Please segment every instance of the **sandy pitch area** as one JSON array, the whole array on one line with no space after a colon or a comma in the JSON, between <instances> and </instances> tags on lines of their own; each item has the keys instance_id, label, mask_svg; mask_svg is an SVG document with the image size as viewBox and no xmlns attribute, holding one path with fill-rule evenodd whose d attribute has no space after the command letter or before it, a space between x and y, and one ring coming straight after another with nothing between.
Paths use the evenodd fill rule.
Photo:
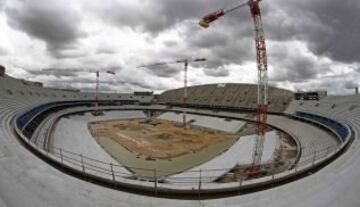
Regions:
<instances>
[{"instance_id":1,"label":"sandy pitch area","mask_svg":"<svg viewBox=\"0 0 360 207\"><path fill-rule=\"evenodd\" d=\"M154 119L150 120L144 119L129 119L127 120L119 120L95 122L89 123L89 128L93 136L97 139L110 138L120 144L129 151L147 159L168 159L195 152L212 145L235 138L235 134L213 131L208 129L196 128L184 129L180 124L162 120Z\"/></svg>"}]
</instances>

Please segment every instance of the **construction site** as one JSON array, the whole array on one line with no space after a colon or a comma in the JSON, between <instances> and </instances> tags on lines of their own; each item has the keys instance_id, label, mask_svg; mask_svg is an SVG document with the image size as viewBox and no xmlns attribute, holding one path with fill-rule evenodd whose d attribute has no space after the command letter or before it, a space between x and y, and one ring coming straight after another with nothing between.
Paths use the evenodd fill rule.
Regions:
<instances>
[{"instance_id":1,"label":"construction site","mask_svg":"<svg viewBox=\"0 0 360 207\"><path fill-rule=\"evenodd\" d=\"M150 119L144 118L137 118L135 119L124 119L100 121L89 122L88 125L89 130L94 138L100 146L116 160L128 167L128 170L140 175L144 178L149 177L153 178L153 173L151 169L157 169L157 177L161 178L172 174L181 172L208 161L221 154L234 144L240 137L241 133L232 133L203 127L191 126L184 128L182 123L154 118Z\"/></svg>"},{"instance_id":2,"label":"construction site","mask_svg":"<svg viewBox=\"0 0 360 207\"><path fill-rule=\"evenodd\" d=\"M0 43L0 58L9 57L9 62L0 67L0 206L123 206L127 207L162 206L180 207L215 206L233 207L237 206L318 207L360 206L358 196L360 185L357 181L360 176L360 99L357 79L359 62L347 54L358 54L344 43L348 36L339 32L343 23L339 15L341 8L329 0L329 4L301 1L294 3L278 1L246 0L238 2L184 1L108 1L71 3L72 13L64 2L47 5L48 10L30 1L16 1L10 4L7 0L0 4L0 19L14 44L4 49ZM352 2L342 9L347 13L358 5ZM348 57L340 58L338 51L344 48ZM328 36L335 35L341 49ZM355 88L355 95L341 92ZM340 83L338 88L332 86L332 82ZM71 88L61 88L62 84Z\"/></svg>"},{"instance_id":3,"label":"construction site","mask_svg":"<svg viewBox=\"0 0 360 207\"><path fill-rule=\"evenodd\" d=\"M132 119L130 120L119 120L96 122L89 123L89 128L93 136L101 143L101 139L109 138L120 144L129 151L147 160L154 160L159 159L170 160L176 157L191 153L194 153L222 142L232 141L234 142L239 136L238 134L234 134L203 128L196 127L188 128L183 128L181 124L163 120L155 119Z\"/></svg>"}]
</instances>

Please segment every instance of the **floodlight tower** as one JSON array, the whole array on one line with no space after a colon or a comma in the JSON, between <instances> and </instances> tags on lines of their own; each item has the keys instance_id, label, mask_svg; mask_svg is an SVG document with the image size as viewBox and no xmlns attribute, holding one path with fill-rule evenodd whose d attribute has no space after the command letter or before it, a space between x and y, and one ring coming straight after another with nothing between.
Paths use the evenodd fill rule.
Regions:
<instances>
[{"instance_id":1,"label":"floodlight tower","mask_svg":"<svg viewBox=\"0 0 360 207\"><path fill-rule=\"evenodd\" d=\"M166 65L175 64L184 64L184 85L183 102L183 124L184 128L187 128L187 125L186 112L185 108L187 104L188 93L187 90L187 80L188 64L194 62L203 62L207 60L204 58L196 58L194 59L183 59L170 62L160 62L147 65L142 65L137 67L137 68L148 67L146 68L150 67Z\"/></svg>"},{"instance_id":2,"label":"floodlight tower","mask_svg":"<svg viewBox=\"0 0 360 207\"><path fill-rule=\"evenodd\" d=\"M257 175L260 171L261 158L263 154L264 140L266 129L267 118L268 108L268 86L267 63L267 59L265 39L261 17L261 13L259 5L260 0L248 0L248 1L239 5L228 10L221 9L203 17L199 23L201 27L207 28L211 22L215 21L220 17L242 7L248 5L253 19L255 30L255 42L256 52L258 83L258 95L257 99L256 122L256 126L257 138L255 143L255 147L253 153L251 171L252 175Z\"/></svg>"}]
</instances>

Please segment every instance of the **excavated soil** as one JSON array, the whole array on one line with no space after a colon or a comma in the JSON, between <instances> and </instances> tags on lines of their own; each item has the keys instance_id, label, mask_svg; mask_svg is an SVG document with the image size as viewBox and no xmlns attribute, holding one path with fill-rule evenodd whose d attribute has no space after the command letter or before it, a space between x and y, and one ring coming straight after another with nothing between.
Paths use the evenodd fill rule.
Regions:
<instances>
[{"instance_id":1,"label":"excavated soil","mask_svg":"<svg viewBox=\"0 0 360 207\"><path fill-rule=\"evenodd\" d=\"M239 135L195 127L186 129L180 124L162 120L154 119L149 120L147 119L129 119L127 120L117 120L96 122L92 122L88 125L91 132L94 137L99 140L105 138L110 138L114 141L120 144L129 151L136 154L139 157L143 157L148 160L157 159L168 159L199 151L203 149L222 142L237 138Z\"/></svg>"}]
</instances>

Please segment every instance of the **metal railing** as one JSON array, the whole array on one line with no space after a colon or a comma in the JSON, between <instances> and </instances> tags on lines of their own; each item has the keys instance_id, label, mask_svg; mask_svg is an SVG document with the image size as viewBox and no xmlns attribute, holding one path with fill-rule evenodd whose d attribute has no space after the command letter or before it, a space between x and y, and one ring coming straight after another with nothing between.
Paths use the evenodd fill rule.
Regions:
<instances>
[{"instance_id":1,"label":"metal railing","mask_svg":"<svg viewBox=\"0 0 360 207\"><path fill-rule=\"evenodd\" d=\"M69 151L65 149L55 147L51 147L38 140L34 143L22 133L22 131L17 127L15 118L15 129L20 138L33 150L40 154L46 160L56 164L64 169L64 171L70 171L86 179L99 180L99 182L109 183L115 186L124 186L136 189L140 189L152 192L156 195L160 192L165 193L173 192L176 193L194 193L194 191L199 193L218 192L234 190L240 190L265 185L293 177L301 173L308 171L332 158L340 152L351 140L346 138L346 141L339 146L323 146L319 145L301 148L302 155L296 164L289 170L279 173L261 174L256 176L248 174L241 176L235 181L227 183L214 182L219 176L211 176L211 172L220 171L224 174L229 173L233 168L187 170L184 172L177 172L185 175L181 177L160 177L159 175L170 172L162 171L158 169L141 168L132 166L124 166L117 163L110 163L95 159L82 154ZM137 174L138 171L146 172L147 176Z\"/></svg>"},{"instance_id":2,"label":"metal railing","mask_svg":"<svg viewBox=\"0 0 360 207\"><path fill-rule=\"evenodd\" d=\"M157 168L152 169L129 166L124 166L117 163L112 163L106 162L89 157L85 155L60 148L55 147L51 147L47 149L43 148L43 144L40 140L35 143L27 139L26 139L28 143L44 154L48 157L57 161L62 165L81 171L85 175L92 175L113 181L124 182L134 180L149 181L154 183L155 188L159 182L171 185L182 184L191 184L192 187L209 183L217 183L213 180L217 180L220 176L205 176L214 172L219 171L227 173L235 168L204 169L192 170L187 170L184 172L173 172L174 174L179 173L184 173L184 176L167 178L157 176L160 174L169 174L172 172L156 169ZM289 172L293 170L297 171L308 166L313 166L322 160L332 155L339 150L339 146L312 146L309 153L302 155L297 163ZM269 174L255 176L248 174L241 176L242 181L256 179L269 176ZM146 174L150 174L153 176L146 176L137 174L136 172L146 172ZM309 149L307 147L303 147L300 149L304 152ZM275 164L277 162L269 162L262 165ZM271 178L275 178L273 173ZM246 178L251 176L251 179ZM314 151L311 149L317 149Z\"/></svg>"}]
</instances>

